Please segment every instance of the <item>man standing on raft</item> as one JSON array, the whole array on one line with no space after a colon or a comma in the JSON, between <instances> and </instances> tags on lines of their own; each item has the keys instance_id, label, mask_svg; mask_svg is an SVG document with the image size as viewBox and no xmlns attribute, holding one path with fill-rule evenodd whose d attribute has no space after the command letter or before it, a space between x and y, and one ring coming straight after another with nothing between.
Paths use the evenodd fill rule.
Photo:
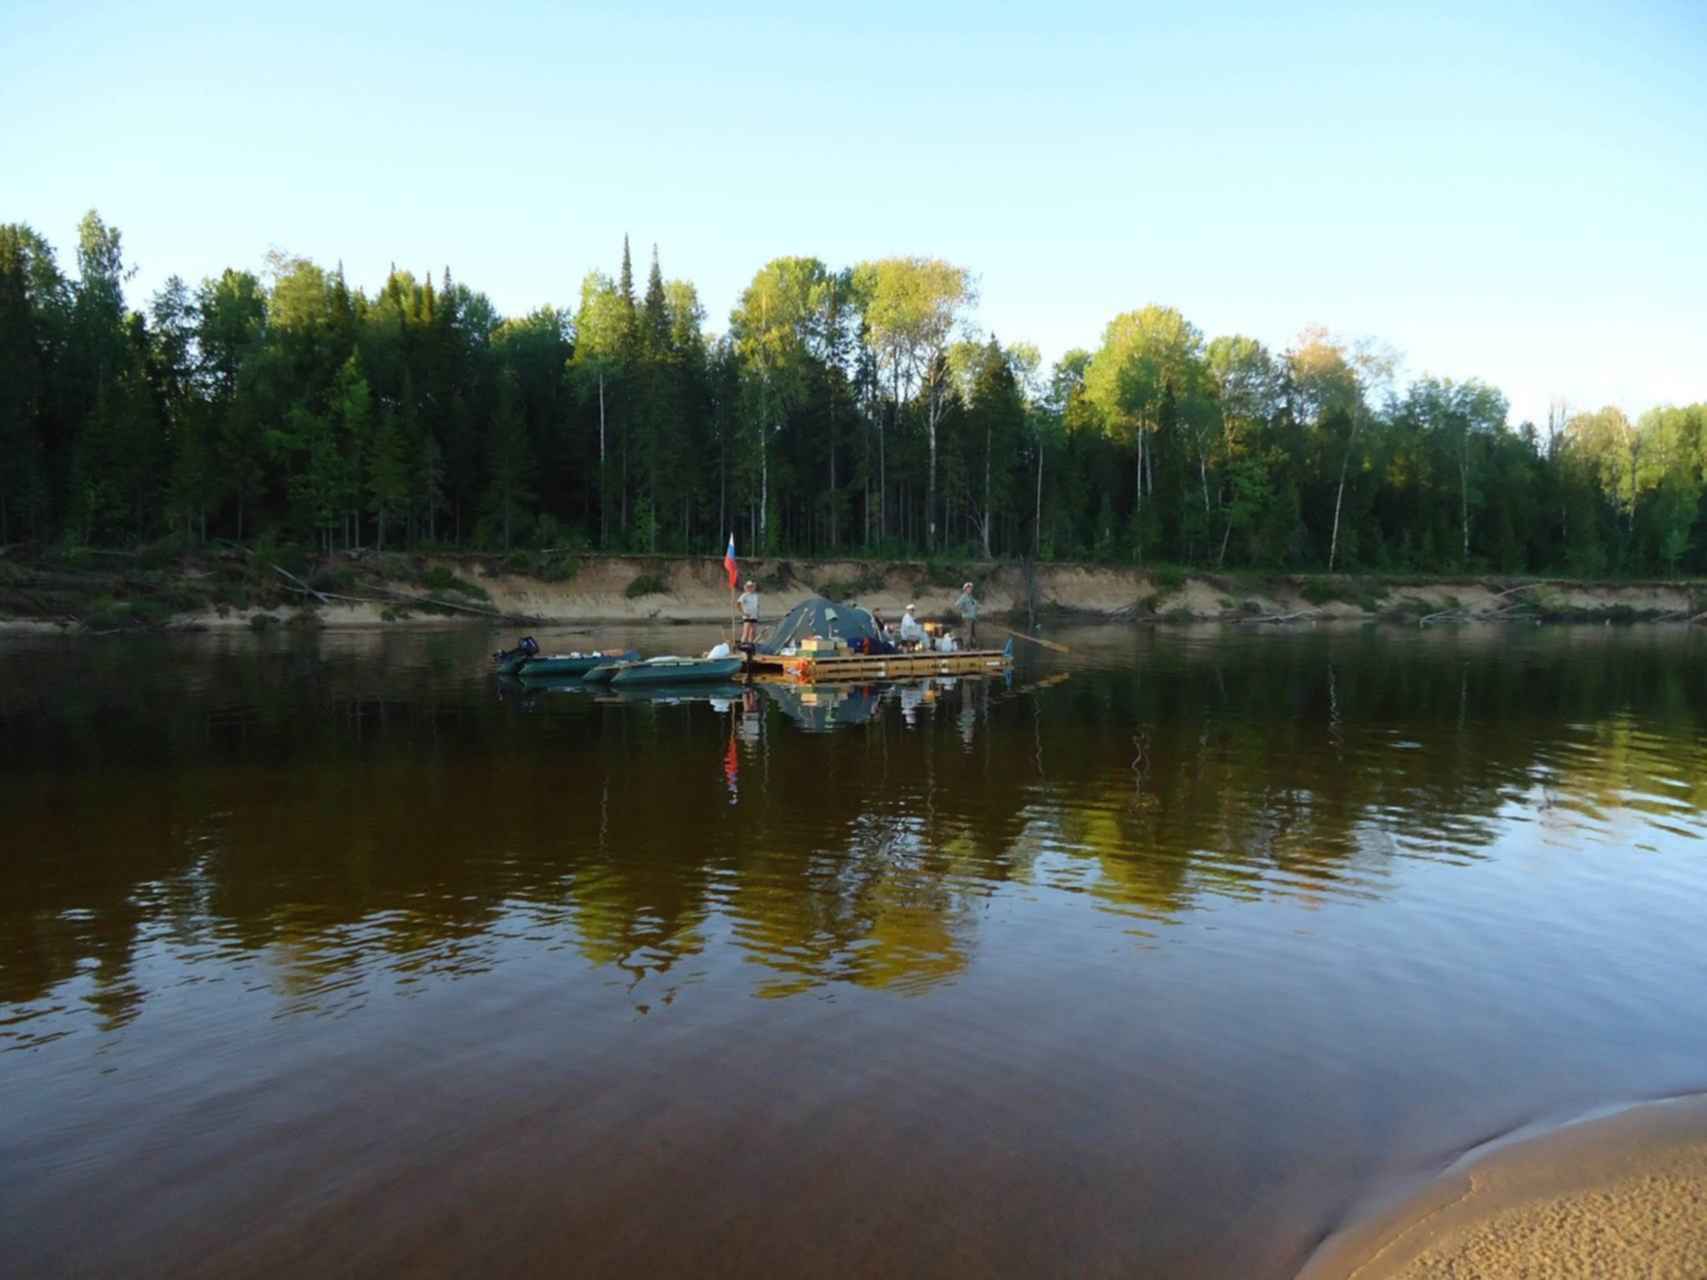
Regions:
<instances>
[{"instance_id":1,"label":"man standing on raft","mask_svg":"<svg viewBox=\"0 0 1707 1280\"><path fill-rule=\"evenodd\" d=\"M965 648L970 649L975 647L975 634L979 603L973 595L973 584L968 582L963 585L962 594L954 603L953 607L960 615L964 622Z\"/></svg>"}]
</instances>

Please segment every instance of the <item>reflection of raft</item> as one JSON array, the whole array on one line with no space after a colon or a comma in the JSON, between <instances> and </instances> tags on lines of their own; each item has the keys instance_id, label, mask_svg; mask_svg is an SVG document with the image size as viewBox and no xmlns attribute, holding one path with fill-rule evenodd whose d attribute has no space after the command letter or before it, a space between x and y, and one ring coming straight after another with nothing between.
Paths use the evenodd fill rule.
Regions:
<instances>
[{"instance_id":1,"label":"reflection of raft","mask_svg":"<svg viewBox=\"0 0 1707 1280\"><path fill-rule=\"evenodd\" d=\"M824 732L840 727L864 724L873 718L882 702L882 693L874 687L841 685L815 686L785 682L768 682L762 685L766 697L802 728L814 732Z\"/></svg>"},{"instance_id":2,"label":"reflection of raft","mask_svg":"<svg viewBox=\"0 0 1707 1280\"><path fill-rule=\"evenodd\" d=\"M611 676L609 681L613 687L625 689L641 685L666 685L723 681L738 676L745 664L741 657L710 659L663 657L619 667Z\"/></svg>"},{"instance_id":3,"label":"reflection of raft","mask_svg":"<svg viewBox=\"0 0 1707 1280\"><path fill-rule=\"evenodd\" d=\"M819 683L905 679L939 675L1000 674L1012 664L1012 641L1001 650L969 650L947 653L929 651L889 654L771 654L760 652L752 654L750 672L756 679L770 678L805 683Z\"/></svg>"}]
</instances>

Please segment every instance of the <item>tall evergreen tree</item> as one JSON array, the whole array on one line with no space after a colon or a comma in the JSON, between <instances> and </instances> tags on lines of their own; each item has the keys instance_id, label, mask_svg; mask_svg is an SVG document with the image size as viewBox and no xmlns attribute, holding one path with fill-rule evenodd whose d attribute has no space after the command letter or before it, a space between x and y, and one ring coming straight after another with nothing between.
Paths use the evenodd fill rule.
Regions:
<instances>
[{"instance_id":1,"label":"tall evergreen tree","mask_svg":"<svg viewBox=\"0 0 1707 1280\"><path fill-rule=\"evenodd\" d=\"M533 468L522 409L520 384L512 372L506 372L499 381L497 409L491 441L490 479L487 500L487 511L501 529L502 543L506 551L511 547L515 523L522 518L533 499L531 484Z\"/></svg>"}]
</instances>

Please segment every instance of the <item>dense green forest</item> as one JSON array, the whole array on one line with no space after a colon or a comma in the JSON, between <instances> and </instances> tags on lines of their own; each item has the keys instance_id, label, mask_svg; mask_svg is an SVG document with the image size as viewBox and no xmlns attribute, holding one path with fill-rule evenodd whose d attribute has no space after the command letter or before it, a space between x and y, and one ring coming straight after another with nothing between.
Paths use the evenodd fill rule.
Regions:
<instances>
[{"instance_id":1,"label":"dense green forest","mask_svg":"<svg viewBox=\"0 0 1707 1280\"><path fill-rule=\"evenodd\" d=\"M574 547L718 554L732 530L743 554L937 554L1148 561L1295 569L1653 574L1707 569L1707 404L1652 410L1633 424L1615 407L1512 426L1503 394L1482 382L1425 378L1396 387L1390 353L1309 329L1284 353L1238 335L1208 338L1174 309L1154 305L1114 317L1095 350L1071 350L1050 370L1032 345L970 335L976 287L969 269L926 258L890 258L837 269L813 258L781 257L759 268L719 336L711 336L693 284L663 278L656 251L639 287L625 242L617 275L588 274L576 306L508 318L446 268L437 280L393 269L375 297L349 287L340 268L274 253L263 275L231 269L194 287L175 277L134 311L120 233L91 212L80 225L73 279L44 239L24 224L0 225L0 544L110 545L266 537L334 550L367 546Z\"/></svg>"}]
</instances>

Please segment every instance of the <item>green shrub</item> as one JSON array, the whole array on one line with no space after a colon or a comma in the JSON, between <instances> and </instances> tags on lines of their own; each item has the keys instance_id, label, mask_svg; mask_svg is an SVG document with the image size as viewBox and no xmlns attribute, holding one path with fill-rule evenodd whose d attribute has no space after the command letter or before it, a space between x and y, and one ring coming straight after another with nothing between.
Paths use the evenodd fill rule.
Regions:
<instances>
[{"instance_id":1,"label":"green shrub","mask_svg":"<svg viewBox=\"0 0 1707 1280\"><path fill-rule=\"evenodd\" d=\"M883 574L874 569L864 569L854 578L828 580L814 588L817 594L836 601L852 601L861 596L881 590L885 586Z\"/></svg>"},{"instance_id":2,"label":"green shrub","mask_svg":"<svg viewBox=\"0 0 1707 1280\"><path fill-rule=\"evenodd\" d=\"M356 585L355 575L349 569L327 565L319 568L307 579L309 586L315 590L331 594L340 594L352 592Z\"/></svg>"},{"instance_id":3,"label":"green shrub","mask_svg":"<svg viewBox=\"0 0 1707 1280\"><path fill-rule=\"evenodd\" d=\"M766 574L753 578L760 592L765 593L784 591L796 582L793 565L787 561L777 561Z\"/></svg>"},{"instance_id":4,"label":"green shrub","mask_svg":"<svg viewBox=\"0 0 1707 1280\"><path fill-rule=\"evenodd\" d=\"M573 580L578 573L581 566L580 558L566 550L548 553L542 553L535 558L533 571L536 577L548 582L565 582Z\"/></svg>"},{"instance_id":5,"label":"green shrub","mask_svg":"<svg viewBox=\"0 0 1707 1280\"><path fill-rule=\"evenodd\" d=\"M1300 594L1310 604L1319 606L1344 599L1344 589L1332 579L1320 577L1313 577L1304 580L1301 585Z\"/></svg>"},{"instance_id":6,"label":"green shrub","mask_svg":"<svg viewBox=\"0 0 1707 1280\"><path fill-rule=\"evenodd\" d=\"M177 611L170 601L157 597L141 597L128 602L128 612L135 626L160 626L169 621Z\"/></svg>"},{"instance_id":7,"label":"green shrub","mask_svg":"<svg viewBox=\"0 0 1707 1280\"><path fill-rule=\"evenodd\" d=\"M249 617L248 622L250 629L256 632L262 632L278 625L278 619L271 614L257 612Z\"/></svg>"},{"instance_id":8,"label":"green shrub","mask_svg":"<svg viewBox=\"0 0 1707 1280\"><path fill-rule=\"evenodd\" d=\"M176 562L185 550L184 539L178 534L170 534L152 543L145 545L138 550L136 562L140 568L151 570L165 569Z\"/></svg>"},{"instance_id":9,"label":"green shrub","mask_svg":"<svg viewBox=\"0 0 1707 1280\"><path fill-rule=\"evenodd\" d=\"M459 578L445 566L435 565L419 574L416 579L418 586L428 590L441 593L458 593L483 602L489 602L490 597L484 588Z\"/></svg>"},{"instance_id":10,"label":"green shrub","mask_svg":"<svg viewBox=\"0 0 1707 1280\"><path fill-rule=\"evenodd\" d=\"M953 562L935 561L927 561L923 581L924 585L958 589L967 581L973 581L976 587L977 576L964 566Z\"/></svg>"},{"instance_id":11,"label":"green shrub","mask_svg":"<svg viewBox=\"0 0 1707 1280\"><path fill-rule=\"evenodd\" d=\"M1187 576L1184 570L1176 566L1158 566L1149 570L1148 577L1163 594L1179 590L1184 586Z\"/></svg>"},{"instance_id":12,"label":"green shrub","mask_svg":"<svg viewBox=\"0 0 1707 1280\"><path fill-rule=\"evenodd\" d=\"M298 544L277 542L270 532L259 537L254 547L255 562L261 565L273 564L300 578L310 572L307 551Z\"/></svg>"},{"instance_id":13,"label":"green shrub","mask_svg":"<svg viewBox=\"0 0 1707 1280\"><path fill-rule=\"evenodd\" d=\"M85 628L91 631L109 631L122 629L134 624L127 605L106 595L96 598L80 616L80 620Z\"/></svg>"},{"instance_id":14,"label":"green shrub","mask_svg":"<svg viewBox=\"0 0 1707 1280\"><path fill-rule=\"evenodd\" d=\"M624 593L626 598L636 599L651 595L666 594L669 587L662 577L656 574L646 573L637 576L627 586Z\"/></svg>"}]
</instances>

